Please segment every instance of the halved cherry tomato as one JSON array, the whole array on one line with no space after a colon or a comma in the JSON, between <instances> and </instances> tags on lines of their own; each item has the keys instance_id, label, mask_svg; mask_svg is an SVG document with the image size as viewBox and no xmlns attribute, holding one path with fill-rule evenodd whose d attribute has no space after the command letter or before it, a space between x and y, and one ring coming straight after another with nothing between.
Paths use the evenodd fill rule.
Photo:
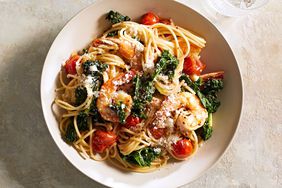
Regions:
<instances>
[{"instance_id":1,"label":"halved cherry tomato","mask_svg":"<svg viewBox=\"0 0 282 188\"><path fill-rule=\"evenodd\" d=\"M155 126L153 127L152 128L151 126L150 131L152 135L155 139L160 139L165 133L165 128L159 128Z\"/></svg>"},{"instance_id":2,"label":"halved cherry tomato","mask_svg":"<svg viewBox=\"0 0 282 188\"><path fill-rule=\"evenodd\" d=\"M124 126L127 128L133 127L140 123L141 121L142 120L138 117L135 117L131 115L126 119L126 122Z\"/></svg>"},{"instance_id":3,"label":"halved cherry tomato","mask_svg":"<svg viewBox=\"0 0 282 188\"><path fill-rule=\"evenodd\" d=\"M195 57L186 57L184 61L184 65L183 72L189 75L193 75L196 74L196 75L200 75L203 70L205 69L206 65L197 58Z\"/></svg>"},{"instance_id":4,"label":"halved cherry tomato","mask_svg":"<svg viewBox=\"0 0 282 188\"><path fill-rule=\"evenodd\" d=\"M152 25L159 22L160 19L159 18L157 15L151 12L147 12L149 13L144 14L141 19L141 23L147 25Z\"/></svg>"},{"instance_id":5,"label":"halved cherry tomato","mask_svg":"<svg viewBox=\"0 0 282 188\"><path fill-rule=\"evenodd\" d=\"M81 57L79 55L76 55L72 56L66 61L65 66L66 73L69 74L75 75L76 73L76 64L77 60Z\"/></svg>"},{"instance_id":6,"label":"halved cherry tomato","mask_svg":"<svg viewBox=\"0 0 282 188\"><path fill-rule=\"evenodd\" d=\"M173 149L172 151L175 156L179 158L183 158L182 159L186 158L191 155L191 154L193 150L193 146L190 140L186 139L181 139L183 140L179 140L174 144L172 144Z\"/></svg>"},{"instance_id":7,"label":"halved cherry tomato","mask_svg":"<svg viewBox=\"0 0 282 188\"><path fill-rule=\"evenodd\" d=\"M109 147L116 142L117 138L116 134L112 132L106 131L98 130L94 132L92 142L92 147L95 152L99 153L103 153L105 150L105 149Z\"/></svg>"}]
</instances>

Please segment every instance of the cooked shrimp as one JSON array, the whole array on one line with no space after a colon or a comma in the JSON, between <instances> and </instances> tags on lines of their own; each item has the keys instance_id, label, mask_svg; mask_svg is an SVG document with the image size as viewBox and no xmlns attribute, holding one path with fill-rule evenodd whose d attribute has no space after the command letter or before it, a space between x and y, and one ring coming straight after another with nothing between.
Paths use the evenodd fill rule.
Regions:
<instances>
[{"instance_id":1,"label":"cooked shrimp","mask_svg":"<svg viewBox=\"0 0 282 188\"><path fill-rule=\"evenodd\" d=\"M132 102L132 97L124 91L121 90L117 91L119 86L129 83L132 80L136 73L134 71L130 71L126 73L123 73L109 80L103 84L100 91L101 91L97 100L97 107L99 112L104 119L108 121L115 122L119 122L119 118L116 112L112 110L110 106L113 104L117 104L121 102L125 105L125 118L127 118L130 114L132 106L133 100Z\"/></svg>"},{"instance_id":2,"label":"cooked shrimp","mask_svg":"<svg viewBox=\"0 0 282 188\"><path fill-rule=\"evenodd\" d=\"M138 71L142 71L142 62L144 58L143 53L144 49L144 45L139 42L134 40L130 41L124 39L120 39L114 38L108 37L110 38L104 39L105 38L96 39L92 42L92 46L102 48L105 50L112 50L116 51L130 64L131 68Z\"/></svg>"},{"instance_id":3,"label":"cooked shrimp","mask_svg":"<svg viewBox=\"0 0 282 188\"><path fill-rule=\"evenodd\" d=\"M160 128L164 128L168 126L167 123L168 120L174 120L174 122L183 134L185 134L189 131L195 130L204 124L208 116L208 112L207 111L202 105L200 101L197 96L191 93L187 92L180 92L182 93L175 94L168 96L166 100L162 103L162 106L158 112L156 112L156 118L153 123L154 126L156 126Z\"/></svg>"}]
</instances>

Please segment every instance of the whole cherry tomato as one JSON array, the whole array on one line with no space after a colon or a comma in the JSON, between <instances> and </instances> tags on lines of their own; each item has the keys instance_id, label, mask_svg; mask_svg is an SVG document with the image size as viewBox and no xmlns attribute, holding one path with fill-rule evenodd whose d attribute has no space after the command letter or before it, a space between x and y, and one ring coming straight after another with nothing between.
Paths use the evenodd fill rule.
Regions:
<instances>
[{"instance_id":1,"label":"whole cherry tomato","mask_svg":"<svg viewBox=\"0 0 282 188\"><path fill-rule=\"evenodd\" d=\"M144 14L141 19L141 23L147 25L152 25L159 22L160 21L159 17L155 14L151 12L147 12L149 13Z\"/></svg>"},{"instance_id":2,"label":"whole cherry tomato","mask_svg":"<svg viewBox=\"0 0 282 188\"><path fill-rule=\"evenodd\" d=\"M174 144L172 144L173 149L172 151L175 156L179 158L183 158L182 159L186 158L191 155L191 154L193 150L193 146L190 140L186 139L181 139L183 140L179 140Z\"/></svg>"}]
</instances>

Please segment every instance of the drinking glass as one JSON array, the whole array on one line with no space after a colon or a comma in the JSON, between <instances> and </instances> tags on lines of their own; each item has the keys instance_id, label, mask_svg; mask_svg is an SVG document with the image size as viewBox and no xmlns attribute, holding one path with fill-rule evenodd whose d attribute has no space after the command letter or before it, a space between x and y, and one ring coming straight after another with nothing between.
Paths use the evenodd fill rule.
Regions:
<instances>
[{"instance_id":1,"label":"drinking glass","mask_svg":"<svg viewBox=\"0 0 282 188\"><path fill-rule=\"evenodd\" d=\"M213 8L219 13L226 16L234 17L244 15L264 5L269 1L267 0L206 0L206 2L209 6Z\"/></svg>"}]
</instances>

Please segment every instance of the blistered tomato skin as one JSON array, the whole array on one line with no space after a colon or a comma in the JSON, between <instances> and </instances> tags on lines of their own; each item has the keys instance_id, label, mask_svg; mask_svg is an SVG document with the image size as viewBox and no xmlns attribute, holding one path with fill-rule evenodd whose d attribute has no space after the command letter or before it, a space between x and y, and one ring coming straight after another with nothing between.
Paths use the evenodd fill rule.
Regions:
<instances>
[{"instance_id":1,"label":"blistered tomato skin","mask_svg":"<svg viewBox=\"0 0 282 188\"><path fill-rule=\"evenodd\" d=\"M186 57L184 61L184 65L183 72L188 75L198 75L198 77L205 68L207 66L197 58L193 57Z\"/></svg>"},{"instance_id":2,"label":"blistered tomato skin","mask_svg":"<svg viewBox=\"0 0 282 188\"><path fill-rule=\"evenodd\" d=\"M150 130L150 132L155 139L160 139L165 133L165 128L152 127Z\"/></svg>"},{"instance_id":3,"label":"blistered tomato skin","mask_svg":"<svg viewBox=\"0 0 282 188\"><path fill-rule=\"evenodd\" d=\"M193 146L190 140L186 139L181 139L183 140L179 140L174 144L172 144L172 148L173 148L172 152L177 158L184 159L190 156L191 155L193 150Z\"/></svg>"},{"instance_id":4,"label":"blistered tomato skin","mask_svg":"<svg viewBox=\"0 0 282 188\"><path fill-rule=\"evenodd\" d=\"M130 115L126 120L126 122L124 126L127 128L130 128L135 126L141 122L141 119L139 117L135 117Z\"/></svg>"},{"instance_id":5,"label":"blistered tomato skin","mask_svg":"<svg viewBox=\"0 0 282 188\"><path fill-rule=\"evenodd\" d=\"M66 61L65 67L66 73L69 74L75 75L77 73L76 70L76 63L80 57L79 55L75 55L71 57Z\"/></svg>"},{"instance_id":6,"label":"blistered tomato skin","mask_svg":"<svg viewBox=\"0 0 282 188\"><path fill-rule=\"evenodd\" d=\"M152 25L159 22L160 21L159 17L155 14L151 12L147 12L149 13L144 14L141 19L141 23L145 25Z\"/></svg>"},{"instance_id":7,"label":"blistered tomato skin","mask_svg":"<svg viewBox=\"0 0 282 188\"><path fill-rule=\"evenodd\" d=\"M92 142L92 147L94 152L99 153L103 153L105 150L116 142L117 138L116 134L114 132L98 130L94 132Z\"/></svg>"}]
</instances>

